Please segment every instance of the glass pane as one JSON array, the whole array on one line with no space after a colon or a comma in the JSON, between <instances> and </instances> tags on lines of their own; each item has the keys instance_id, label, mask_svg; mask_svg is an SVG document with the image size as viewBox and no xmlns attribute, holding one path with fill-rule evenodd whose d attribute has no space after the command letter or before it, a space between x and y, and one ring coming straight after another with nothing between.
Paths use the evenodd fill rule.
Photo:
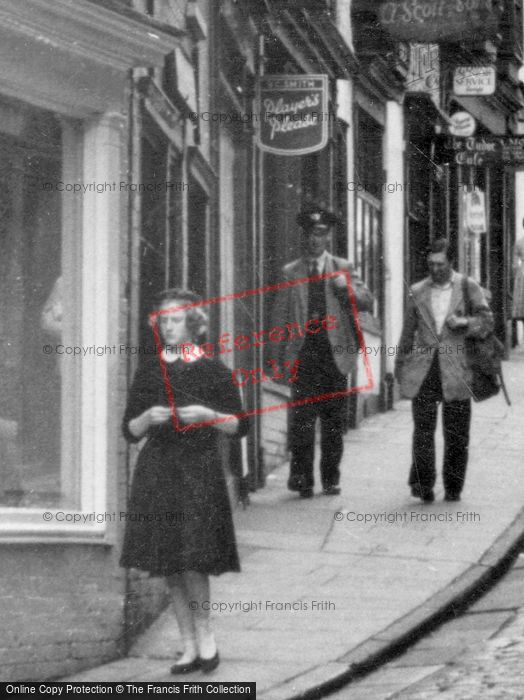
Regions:
<instances>
[{"instance_id":1,"label":"glass pane","mask_svg":"<svg viewBox=\"0 0 524 700\"><path fill-rule=\"evenodd\" d=\"M378 291L380 275L379 276L380 264L379 255L380 255L379 232L379 213L377 209L373 207L372 226L372 238L373 258L372 279L371 284L376 295Z\"/></svg>"},{"instance_id":2,"label":"glass pane","mask_svg":"<svg viewBox=\"0 0 524 700\"><path fill-rule=\"evenodd\" d=\"M362 225L363 227L362 218L362 210L363 204L362 199L357 196L356 201L356 239L355 243L356 261L356 271L360 277L363 277L363 270L362 266L363 256L363 238Z\"/></svg>"},{"instance_id":3,"label":"glass pane","mask_svg":"<svg viewBox=\"0 0 524 700\"><path fill-rule=\"evenodd\" d=\"M364 280L369 287L370 284L370 273L372 262L372 252L370 248L370 239L371 235L370 224L370 208L368 203L364 203L364 216L363 231L364 247L363 264L365 272L364 275Z\"/></svg>"},{"instance_id":4,"label":"glass pane","mask_svg":"<svg viewBox=\"0 0 524 700\"><path fill-rule=\"evenodd\" d=\"M147 316L153 306L153 300L159 292L168 286L167 264L168 260L168 253L166 233L166 191L165 182L169 179L166 175L167 141L156 129L147 122L147 129L141 141L141 181L149 189L141 195L140 277L140 331L139 346L146 351L139 354L139 360L144 362L154 345L153 337Z\"/></svg>"},{"instance_id":5,"label":"glass pane","mask_svg":"<svg viewBox=\"0 0 524 700\"><path fill-rule=\"evenodd\" d=\"M2 253L0 260L0 506L26 507L60 505L61 421L61 365L57 347L62 338L61 271L61 205L59 187L61 176L61 130L58 122L52 114L14 102L0 102L0 242Z\"/></svg>"}]
</instances>

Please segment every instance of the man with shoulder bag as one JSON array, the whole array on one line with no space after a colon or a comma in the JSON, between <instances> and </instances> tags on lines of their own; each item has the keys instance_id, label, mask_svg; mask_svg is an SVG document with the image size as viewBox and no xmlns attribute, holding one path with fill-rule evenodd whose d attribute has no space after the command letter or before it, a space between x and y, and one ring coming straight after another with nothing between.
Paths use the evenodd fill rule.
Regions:
<instances>
[{"instance_id":1,"label":"man with shoulder bag","mask_svg":"<svg viewBox=\"0 0 524 700\"><path fill-rule=\"evenodd\" d=\"M408 481L412 495L427 503L435 500L434 487L436 479L435 454L435 434L438 404L442 402L444 442L443 479L446 501L459 501L464 484L468 458L471 411L471 397L476 398L473 391L472 343L489 336L493 331L493 316L481 287L472 279L458 273L452 268L447 240L442 238L433 241L428 256L429 276L411 287L396 362L395 373L403 397L412 399L414 430L412 448L412 462Z\"/></svg>"}]
</instances>

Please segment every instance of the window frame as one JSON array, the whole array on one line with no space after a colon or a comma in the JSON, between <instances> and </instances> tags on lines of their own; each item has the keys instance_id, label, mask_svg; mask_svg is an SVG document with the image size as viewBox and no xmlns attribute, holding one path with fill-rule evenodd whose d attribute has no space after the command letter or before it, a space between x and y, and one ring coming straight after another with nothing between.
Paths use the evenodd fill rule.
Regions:
<instances>
[{"instance_id":1,"label":"window frame","mask_svg":"<svg viewBox=\"0 0 524 700\"><path fill-rule=\"evenodd\" d=\"M118 283L119 235L126 213L125 203L117 188L123 177L124 150L122 140L124 117L114 112L80 121L61 118L63 150L62 159L62 182L116 182L116 191L88 191L80 197L64 191L62 198L62 272L64 279L64 318L69 320L64 327L63 345L118 347L120 342L118 321L119 299ZM62 401L61 487L76 494L78 507L0 507L0 543L39 542L59 542L111 544L113 529L106 524L117 521L117 512L107 512L109 468L119 462L115 434L117 422L112 410L118 389L119 354L87 355L79 363L77 358L66 358L65 379L62 383L62 394L69 392L67 404ZM95 520L101 513L108 517L102 523Z\"/></svg>"}]
</instances>

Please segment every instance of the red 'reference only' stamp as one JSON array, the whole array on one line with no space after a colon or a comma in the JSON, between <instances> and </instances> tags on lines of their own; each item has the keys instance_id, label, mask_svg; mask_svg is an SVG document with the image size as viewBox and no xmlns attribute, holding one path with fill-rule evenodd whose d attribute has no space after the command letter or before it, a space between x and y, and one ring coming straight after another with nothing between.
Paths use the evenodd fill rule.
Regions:
<instances>
[{"instance_id":1,"label":"red 'reference only' stamp","mask_svg":"<svg viewBox=\"0 0 524 700\"><path fill-rule=\"evenodd\" d=\"M276 357L268 357L261 367L247 368L240 365L231 369L231 383L239 388L275 380L282 385L291 387L298 379L300 368L300 359L292 360L276 359L283 356L282 346L298 338L316 334L324 331L328 334L338 328L340 320L336 315L326 313L323 317L309 319L302 323L291 319L267 329L255 329L236 334L226 331L221 333L216 342L206 342L199 345L191 342L181 343L182 361L189 362L200 357L213 358L235 352L235 361L241 352L265 346L269 356L274 347ZM348 307L364 367L366 382L340 391L319 394L298 400L290 400L244 411L233 416L239 418L253 416L371 390L374 384L370 362L365 350L365 339L360 325L358 311L349 271L341 270L287 281L276 284L211 298L196 302L185 303L152 312L150 318L169 403L171 409L174 428L178 431L210 426L230 419L221 418L195 423L181 425L177 417L176 403L162 350L163 344L159 328L158 318L162 315L198 307L210 307L216 304L232 302L264 294L286 293L290 288L344 276L347 284Z\"/></svg>"}]
</instances>

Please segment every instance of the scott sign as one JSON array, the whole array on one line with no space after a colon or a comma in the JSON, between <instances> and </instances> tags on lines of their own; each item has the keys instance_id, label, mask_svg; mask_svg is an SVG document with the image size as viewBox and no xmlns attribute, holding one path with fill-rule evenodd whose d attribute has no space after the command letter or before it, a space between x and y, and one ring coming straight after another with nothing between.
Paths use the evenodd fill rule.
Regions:
<instances>
[{"instance_id":1,"label":"scott sign","mask_svg":"<svg viewBox=\"0 0 524 700\"><path fill-rule=\"evenodd\" d=\"M499 10L494 8L492 0L389 0L380 5L378 15L381 25L395 38L402 41L431 42L450 42L472 37L483 38L490 36L497 27L499 19Z\"/></svg>"}]
</instances>

